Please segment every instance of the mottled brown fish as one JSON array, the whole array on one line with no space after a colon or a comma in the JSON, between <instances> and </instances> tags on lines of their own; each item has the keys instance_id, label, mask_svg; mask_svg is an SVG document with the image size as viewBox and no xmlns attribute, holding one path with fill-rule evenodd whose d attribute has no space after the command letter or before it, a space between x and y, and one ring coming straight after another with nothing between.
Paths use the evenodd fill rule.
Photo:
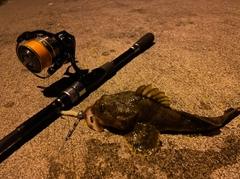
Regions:
<instances>
[{"instance_id":1,"label":"mottled brown fish","mask_svg":"<svg viewBox=\"0 0 240 179\"><path fill-rule=\"evenodd\" d=\"M233 108L228 109L222 116L216 117L206 117L190 114L182 111L178 111L170 107L170 101L164 92L158 91L160 90L149 85L140 86L136 91L128 91L110 95L104 95L85 111L85 119L88 126L92 129L99 132L107 129L111 132L123 135L125 138L133 154L151 154L155 152L160 144L159 135L161 133L171 132L178 133L200 133L206 131L210 131L221 127L240 114L240 108L233 109Z\"/></svg>"}]
</instances>

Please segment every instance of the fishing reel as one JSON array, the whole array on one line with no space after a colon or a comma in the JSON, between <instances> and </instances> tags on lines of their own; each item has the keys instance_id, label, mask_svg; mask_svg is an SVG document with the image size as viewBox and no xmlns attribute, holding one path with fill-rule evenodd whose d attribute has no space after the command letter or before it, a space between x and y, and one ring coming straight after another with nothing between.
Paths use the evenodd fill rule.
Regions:
<instances>
[{"instance_id":1,"label":"fishing reel","mask_svg":"<svg viewBox=\"0 0 240 179\"><path fill-rule=\"evenodd\" d=\"M17 38L17 42L16 51L18 58L20 61L27 69L38 77L43 78L47 78L54 74L64 63L71 62L72 66L73 66L74 70L80 74L83 72L77 67L75 57L75 48L76 44L74 36L70 34L65 31L60 32L55 34L41 30L35 30L37 31L27 32L29 31L23 33ZM47 72L43 70L47 68Z\"/></svg>"}]
</instances>

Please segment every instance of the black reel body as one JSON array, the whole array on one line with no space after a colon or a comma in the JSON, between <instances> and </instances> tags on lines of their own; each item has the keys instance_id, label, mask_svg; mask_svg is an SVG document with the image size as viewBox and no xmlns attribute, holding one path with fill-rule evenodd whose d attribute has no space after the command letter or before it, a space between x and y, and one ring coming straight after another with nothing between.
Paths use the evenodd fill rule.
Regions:
<instances>
[{"instance_id":1,"label":"black reel body","mask_svg":"<svg viewBox=\"0 0 240 179\"><path fill-rule=\"evenodd\" d=\"M21 62L26 68L37 76L41 78L46 78L50 76L58 70L64 63L69 62L73 63L73 66L76 71L82 71L75 65L75 37L65 31L62 31L58 33L54 34L41 30L36 30L38 31L25 32L17 38L17 43L16 52L18 57ZM43 70L48 67L47 73L42 73Z\"/></svg>"}]
</instances>

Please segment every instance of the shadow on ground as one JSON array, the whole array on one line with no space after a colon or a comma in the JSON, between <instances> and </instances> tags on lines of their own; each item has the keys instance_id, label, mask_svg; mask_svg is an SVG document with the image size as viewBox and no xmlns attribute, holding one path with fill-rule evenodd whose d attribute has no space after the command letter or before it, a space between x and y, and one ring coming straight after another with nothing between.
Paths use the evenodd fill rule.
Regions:
<instances>
[{"instance_id":1,"label":"shadow on ground","mask_svg":"<svg viewBox=\"0 0 240 179\"><path fill-rule=\"evenodd\" d=\"M136 157L129 159L120 157L118 154L120 146L115 143L103 143L99 140L95 139L91 139L86 142L86 145L88 149L88 154L84 158L84 162L86 166L85 174L80 177L82 178L93 178L100 175L103 178L115 177L116 173L121 176L127 176L127 178L146 178L150 173L152 174L151 178L159 178L159 172L162 172L166 174L168 178L204 178L208 179L215 170L225 166L230 166L236 164L239 148L240 139L236 136L232 135L227 137L225 141L225 147L219 152L208 150L204 152L190 149L183 149L177 150L173 149L161 150L153 158L152 156L146 157ZM65 176L65 178L76 178L77 174L68 167L63 164L52 161L50 163L48 179L58 178L61 176ZM238 149L233 153L233 148ZM152 171L149 171L150 167Z\"/></svg>"}]
</instances>

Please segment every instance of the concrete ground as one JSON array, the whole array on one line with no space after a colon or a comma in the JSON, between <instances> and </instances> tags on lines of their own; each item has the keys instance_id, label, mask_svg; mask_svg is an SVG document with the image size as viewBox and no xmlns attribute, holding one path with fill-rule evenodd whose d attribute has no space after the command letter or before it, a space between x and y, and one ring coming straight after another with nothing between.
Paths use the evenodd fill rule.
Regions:
<instances>
[{"instance_id":1,"label":"concrete ground","mask_svg":"<svg viewBox=\"0 0 240 179\"><path fill-rule=\"evenodd\" d=\"M16 39L22 32L40 29L55 33L64 30L74 35L77 43L76 52L79 67L93 70L106 62L111 61L128 49L132 44L147 32L152 32L155 36L155 45L128 64L113 77L77 106L74 110L83 110L104 94L111 94L126 90L134 90L141 84L152 84L164 91L172 100L172 107L176 109L207 116L214 116L221 115L223 111L231 107L239 107L240 101L240 0L202 0L198 1L188 0L153 0L149 1L139 0L97 0L43 0L39 1L23 0L11 0L0 6L0 85L0 115L1 119L0 132L0 138L5 136L30 117L34 115L56 98L45 98L38 86L47 86L62 78L67 64L50 78L45 80L39 79L26 70L18 60L15 51ZM141 157L132 156L126 146L123 138L106 131L100 134L90 130L82 120L69 141L64 140L76 119L67 117L57 120L0 164L0 178L6 179L27 178L137 178L159 179L164 178L174 179L179 178L221 178L236 179L240 178L240 117L236 118L221 129L221 133L213 136L193 135L161 135L162 145L161 149L153 156Z\"/></svg>"}]
</instances>

